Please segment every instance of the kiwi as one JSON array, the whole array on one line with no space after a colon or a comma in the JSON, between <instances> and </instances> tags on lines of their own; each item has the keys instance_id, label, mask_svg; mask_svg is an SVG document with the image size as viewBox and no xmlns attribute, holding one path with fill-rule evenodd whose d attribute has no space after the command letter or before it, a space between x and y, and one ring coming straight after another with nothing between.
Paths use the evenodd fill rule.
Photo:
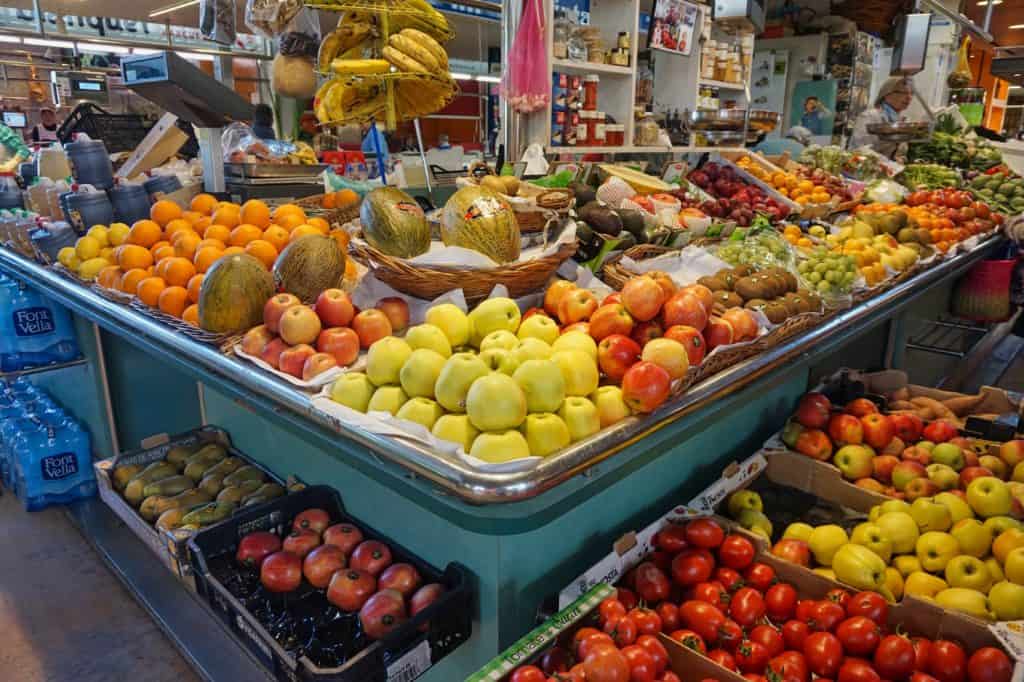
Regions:
<instances>
[{"instance_id":1,"label":"kiwi","mask_svg":"<svg viewBox=\"0 0 1024 682\"><path fill-rule=\"evenodd\" d=\"M797 314L807 313L811 311L811 304L805 296L796 293L792 299L796 308Z\"/></svg>"},{"instance_id":2,"label":"kiwi","mask_svg":"<svg viewBox=\"0 0 1024 682\"><path fill-rule=\"evenodd\" d=\"M793 273L786 270L781 270L781 274L785 281L786 285L787 291L792 292L796 292L798 288L798 282L796 277Z\"/></svg>"},{"instance_id":3,"label":"kiwi","mask_svg":"<svg viewBox=\"0 0 1024 682\"><path fill-rule=\"evenodd\" d=\"M718 291L713 293L714 302L725 308L741 307L744 303L743 298L735 292L725 291Z\"/></svg>"},{"instance_id":4,"label":"kiwi","mask_svg":"<svg viewBox=\"0 0 1024 682\"><path fill-rule=\"evenodd\" d=\"M758 310L763 308L768 305L768 301L760 298L752 298L745 303L744 307L748 309L754 310Z\"/></svg>"},{"instance_id":5,"label":"kiwi","mask_svg":"<svg viewBox=\"0 0 1024 682\"><path fill-rule=\"evenodd\" d=\"M773 324L779 324L784 321L789 317L789 313L785 305L776 301L774 301L769 303L764 307L763 312Z\"/></svg>"},{"instance_id":6,"label":"kiwi","mask_svg":"<svg viewBox=\"0 0 1024 682\"><path fill-rule=\"evenodd\" d=\"M810 312L819 312L823 309L822 299L815 293L811 292L807 292L802 296L808 303L810 307Z\"/></svg>"},{"instance_id":7,"label":"kiwi","mask_svg":"<svg viewBox=\"0 0 1024 682\"><path fill-rule=\"evenodd\" d=\"M740 264L732 269L732 271L736 277L745 277L750 275L755 272L754 268L748 264Z\"/></svg>"},{"instance_id":8,"label":"kiwi","mask_svg":"<svg viewBox=\"0 0 1024 682\"><path fill-rule=\"evenodd\" d=\"M735 282L734 291L745 300L765 298L763 290L755 277L747 276L743 276Z\"/></svg>"},{"instance_id":9,"label":"kiwi","mask_svg":"<svg viewBox=\"0 0 1024 682\"><path fill-rule=\"evenodd\" d=\"M729 290L733 289L736 280L738 279L732 270L724 269L715 274L715 276L721 279L725 284L725 288Z\"/></svg>"},{"instance_id":10,"label":"kiwi","mask_svg":"<svg viewBox=\"0 0 1024 682\"><path fill-rule=\"evenodd\" d=\"M800 313L800 311L797 299L791 297L787 296L776 300L783 304L787 309L789 316L792 316Z\"/></svg>"},{"instance_id":11,"label":"kiwi","mask_svg":"<svg viewBox=\"0 0 1024 682\"><path fill-rule=\"evenodd\" d=\"M704 286L713 292L726 290L730 289L723 280L717 276L704 276L698 279L698 283Z\"/></svg>"}]
</instances>

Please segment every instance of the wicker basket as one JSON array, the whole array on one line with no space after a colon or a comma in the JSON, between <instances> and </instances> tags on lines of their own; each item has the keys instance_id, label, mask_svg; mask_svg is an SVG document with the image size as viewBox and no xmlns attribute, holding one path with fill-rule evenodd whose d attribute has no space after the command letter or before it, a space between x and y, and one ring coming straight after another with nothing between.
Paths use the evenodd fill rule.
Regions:
<instances>
[{"instance_id":1,"label":"wicker basket","mask_svg":"<svg viewBox=\"0 0 1024 682\"><path fill-rule=\"evenodd\" d=\"M368 268L375 277L401 292L420 299L431 300L454 289L462 289L467 301L472 304L485 299L497 284L506 285L511 297L516 298L541 290L562 263L574 254L579 244L575 241L561 246L556 253L540 258L503 265L489 269L465 268L460 267L412 264L404 259L392 257L364 243L350 242L349 252L356 260Z\"/></svg>"},{"instance_id":2,"label":"wicker basket","mask_svg":"<svg viewBox=\"0 0 1024 682\"><path fill-rule=\"evenodd\" d=\"M321 217L331 225L332 229L339 228L343 225L358 218L360 213L361 202L339 209L326 209L321 206L325 194L319 194L298 199L293 203L301 208L310 216Z\"/></svg>"},{"instance_id":3,"label":"wicker basket","mask_svg":"<svg viewBox=\"0 0 1024 682\"><path fill-rule=\"evenodd\" d=\"M621 290L627 281L638 274L625 268L621 263L622 258L627 256L636 261L650 259L677 250L670 247L647 244L639 244L607 260L602 269L602 278L605 283L617 290Z\"/></svg>"}]
</instances>

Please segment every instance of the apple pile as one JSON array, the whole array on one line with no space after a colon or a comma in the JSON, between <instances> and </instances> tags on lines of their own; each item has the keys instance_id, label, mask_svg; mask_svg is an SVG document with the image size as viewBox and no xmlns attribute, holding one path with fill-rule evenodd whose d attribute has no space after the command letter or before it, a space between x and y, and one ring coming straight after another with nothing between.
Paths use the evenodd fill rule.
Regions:
<instances>
[{"instance_id":1,"label":"apple pile","mask_svg":"<svg viewBox=\"0 0 1024 682\"><path fill-rule=\"evenodd\" d=\"M446 590L440 583L424 584L418 569L410 563L394 563L389 545L376 540L364 539L362 531L351 523L331 523L329 514L324 509L312 508L299 513L293 520L290 533L282 539L277 534L266 531L253 532L241 537L235 556L237 564L245 570L258 572L261 585L269 592L280 594L296 592L305 581L317 590L326 590L326 600L343 612L357 614L362 631L371 640L381 639L436 601Z\"/></svg>"}]
</instances>

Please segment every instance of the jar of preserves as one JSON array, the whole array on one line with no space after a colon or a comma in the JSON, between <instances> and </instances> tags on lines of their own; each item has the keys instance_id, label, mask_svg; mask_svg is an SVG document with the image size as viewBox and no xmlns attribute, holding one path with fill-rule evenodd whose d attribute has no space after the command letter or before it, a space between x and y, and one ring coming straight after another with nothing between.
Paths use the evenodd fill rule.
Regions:
<instances>
[{"instance_id":1,"label":"jar of preserves","mask_svg":"<svg viewBox=\"0 0 1024 682\"><path fill-rule=\"evenodd\" d=\"M598 87L600 79L595 73L584 77L583 82L583 109L589 111L596 111L598 104Z\"/></svg>"}]
</instances>

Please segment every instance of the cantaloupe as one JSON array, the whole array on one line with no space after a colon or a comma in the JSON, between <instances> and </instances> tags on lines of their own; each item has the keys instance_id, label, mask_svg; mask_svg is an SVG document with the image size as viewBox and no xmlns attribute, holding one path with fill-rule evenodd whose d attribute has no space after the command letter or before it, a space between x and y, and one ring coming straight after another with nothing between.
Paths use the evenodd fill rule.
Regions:
<instances>
[{"instance_id":1,"label":"cantaloupe","mask_svg":"<svg viewBox=\"0 0 1024 682\"><path fill-rule=\"evenodd\" d=\"M514 212L506 200L494 191L478 186L467 186L454 193L446 203L441 220L441 238L446 245L463 247L483 253L499 264L509 263L518 259L520 252L520 230Z\"/></svg>"},{"instance_id":2,"label":"cantaloupe","mask_svg":"<svg viewBox=\"0 0 1024 682\"><path fill-rule=\"evenodd\" d=\"M361 206L360 219L363 236L372 247L388 255L403 258L410 258L423 254L430 248L430 230L423 211L415 200L403 191L393 187L384 187L373 190L366 195Z\"/></svg>"},{"instance_id":3,"label":"cantaloupe","mask_svg":"<svg viewBox=\"0 0 1024 682\"><path fill-rule=\"evenodd\" d=\"M205 330L217 333L236 333L245 331L261 323L265 303L274 293L273 278L261 262L249 255L238 254L219 258L205 274L200 290L198 305L199 324Z\"/></svg>"},{"instance_id":4,"label":"cantaloupe","mask_svg":"<svg viewBox=\"0 0 1024 682\"><path fill-rule=\"evenodd\" d=\"M346 257L339 246L339 242L331 237L320 235L306 235L295 240L284 249L275 262L273 268L273 281L277 290L293 294L303 301L311 304L323 290L338 287L344 277L346 262Z\"/></svg>"}]
</instances>

